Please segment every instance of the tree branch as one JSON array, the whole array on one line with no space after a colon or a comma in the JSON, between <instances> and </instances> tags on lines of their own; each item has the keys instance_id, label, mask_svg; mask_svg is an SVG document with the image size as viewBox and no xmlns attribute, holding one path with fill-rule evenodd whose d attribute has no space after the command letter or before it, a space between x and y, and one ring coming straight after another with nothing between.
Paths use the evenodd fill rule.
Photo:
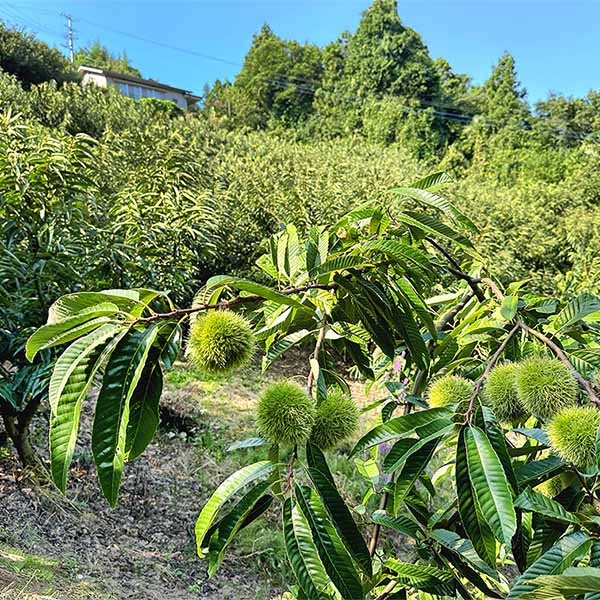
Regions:
<instances>
[{"instance_id":1,"label":"tree branch","mask_svg":"<svg viewBox=\"0 0 600 600\"><path fill-rule=\"evenodd\" d=\"M465 424L468 422L474 410L475 402L486 379L500 357L506 348L509 342L515 333L520 330L521 324L518 322L509 332L488 363L482 375L476 383L474 389L473 393L469 401L469 405L465 417Z\"/></svg>"},{"instance_id":2,"label":"tree branch","mask_svg":"<svg viewBox=\"0 0 600 600\"><path fill-rule=\"evenodd\" d=\"M263 302L268 299L258 295L253 295L249 296L239 296L231 300L212 304L202 304L194 307L178 309L163 313L156 313L147 317L141 317L125 322L131 325L149 322L156 320L173 318L212 309L227 309L240 304L259 302ZM332 290L339 286L335 283L328 284L311 284L283 290L276 292L286 296L314 289Z\"/></svg>"},{"instance_id":3,"label":"tree branch","mask_svg":"<svg viewBox=\"0 0 600 600\"><path fill-rule=\"evenodd\" d=\"M434 240L426 237L427 238L423 238L433 246L447 259L451 266L446 267L449 272L459 279L466 281L471 288L474 294L480 302L485 302L485 296L480 288L478 284L482 281L481 279L472 277L461 269L460 265L448 251Z\"/></svg>"},{"instance_id":4,"label":"tree branch","mask_svg":"<svg viewBox=\"0 0 600 600\"><path fill-rule=\"evenodd\" d=\"M318 361L319 357L325 337L327 329L327 317L328 316L324 315L322 320L314 350L311 359ZM306 387L308 395L312 397L314 382L314 375L312 365L309 365L310 369L308 374Z\"/></svg>"}]
</instances>

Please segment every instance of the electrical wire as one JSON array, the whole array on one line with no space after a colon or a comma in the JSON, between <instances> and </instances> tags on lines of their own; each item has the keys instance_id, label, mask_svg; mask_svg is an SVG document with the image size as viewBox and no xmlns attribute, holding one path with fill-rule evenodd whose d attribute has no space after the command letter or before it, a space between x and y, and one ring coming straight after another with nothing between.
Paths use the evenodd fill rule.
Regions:
<instances>
[{"instance_id":1,"label":"electrical wire","mask_svg":"<svg viewBox=\"0 0 600 600\"><path fill-rule=\"evenodd\" d=\"M387 99L394 101L397 107L408 111L419 110L430 111L436 118L469 126L476 119L480 123L490 127L504 126L505 124L474 113L467 113L463 109L453 106L431 101L422 100L419 105L400 104L397 96L385 95L377 98L381 100ZM365 104L365 98L343 94L333 91L322 90L318 81L296 76L289 77L283 76L277 79L270 78L265 76L259 76L260 79L271 86L283 89L293 87L297 93L315 96L319 91L330 96L337 96L342 102L352 105L361 105ZM114 34L126 37L156 46L199 58L232 66L243 67L241 63L213 55L173 45L128 32L120 30L80 17L74 17L74 20L108 31ZM582 141L586 139L599 137L595 134L582 134L564 129L556 134L561 136ZM530 127L525 124L519 124L520 128L526 131L532 131ZM41 28L55 35L58 33L46 28ZM5 2L5 6L11 7L18 14L14 7ZM49 14L53 11L43 10Z\"/></svg>"}]
</instances>

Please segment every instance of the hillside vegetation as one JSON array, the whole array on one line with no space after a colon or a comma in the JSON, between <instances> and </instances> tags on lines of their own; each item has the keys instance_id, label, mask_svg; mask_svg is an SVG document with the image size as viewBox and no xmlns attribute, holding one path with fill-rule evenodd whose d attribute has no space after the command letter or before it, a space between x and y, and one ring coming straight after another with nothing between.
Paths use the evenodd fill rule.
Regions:
<instances>
[{"instance_id":1,"label":"hillside vegetation","mask_svg":"<svg viewBox=\"0 0 600 600\"><path fill-rule=\"evenodd\" d=\"M62 572L37 554L84 553L76 526L95 513L104 519L80 530L93 549L123 530L121 518L140 527L121 538L125 551L140 558L120 566L119 579L136 578L114 594L122 598L153 585L148 597L162 597L165 581L174 582L176 598L225 593L249 580L248 597L266 597L285 588L311 598L320 577L332 597L387 598L409 585L425 594L437 588L469 598L489 593L512 599L534 588L526 571L560 546L562 566L574 566L582 555L596 568L600 543L595 509L600 482L592 406L600 403L600 91L575 99L553 94L531 107L511 54L504 53L481 86L431 54L418 33L401 21L396 0L374 0L355 30L322 47L281 38L266 25L256 35L235 79L206 86L201 104L185 112L166 100L125 98L112 88L82 87L76 72L60 53L28 34L0 25L0 474L23 467L18 477L0 477L0 496L20 498L17 486L34 474L32 498L49 489L39 520L34 499L0 507L8 525L0 530L0 575L18 595L17 569L41 564L50 584L34 584L35 591L74 590L71 573L93 569L80 594L111 596L118 577L99 582L122 550L114 544L97 564L89 553ZM241 568L211 584L197 571L191 521L199 511L199 498L207 503L196 531L198 551L214 574L235 534L241 530ZM212 489L239 467L254 487L221 521L212 521L231 496L208 498ZM116 57L99 42L77 54L77 61L139 73L125 53ZM298 354L283 364L282 376L294 383L274 384L267 408L258 356L264 370L293 348ZM340 554L328 559L312 517L322 508L322 519ZM526 383L500 380L497 405L486 378L497 364ZM348 421L337 441L345 454L356 441L352 461L342 456L326 434L344 419ZM54 503L67 513L77 535L55 529ZM123 506L111 514L99 501L94 468L106 500L115 506L123 476ZM359 427L376 426L358 439L359 411L370 391L375 397ZM77 501L54 500L69 480L81 496ZM210 329L214 308L240 311ZM410 520L380 538L380 530L405 512ZM261 537L259 525L244 526L265 512L269 532ZM145 488L153 465L160 503ZM315 559L308 577L297 554ZM245 435L250 439L232 454L226 447ZM564 485L554 494L538 486L553 481ZM32 527L20 545L16 528ZM267 582L251 570L268 570ZM348 576L335 572L340 559Z\"/></svg>"}]
</instances>

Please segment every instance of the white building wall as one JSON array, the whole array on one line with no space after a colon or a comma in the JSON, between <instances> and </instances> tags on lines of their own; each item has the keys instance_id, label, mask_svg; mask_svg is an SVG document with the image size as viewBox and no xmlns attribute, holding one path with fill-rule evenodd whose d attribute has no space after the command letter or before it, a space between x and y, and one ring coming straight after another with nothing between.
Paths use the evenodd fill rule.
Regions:
<instances>
[{"instance_id":1,"label":"white building wall","mask_svg":"<svg viewBox=\"0 0 600 600\"><path fill-rule=\"evenodd\" d=\"M82 84L85 85L92 83L101 87L107 87L108 83L107 84L107 79L104 75L92 73L85 72L82 79Z\"/></svg>"},{"instance_id":2,"label":"white building wall","mask_svg":"<svg viewBox=\"0 0 600 600\"><path fill-rule=\"evenodd\" d=\"M110 85L116 87L120 92L129 97L134 99L138 99L146 97L152 97L171 101L178 105L182 109L187 109L187 102L183 94L170 90L166 90L132 82L110 78L108 78L104 75L95 73L85 72L82 81L83 86L91 83L103 87Z\"/></svg>"}]
</instances>

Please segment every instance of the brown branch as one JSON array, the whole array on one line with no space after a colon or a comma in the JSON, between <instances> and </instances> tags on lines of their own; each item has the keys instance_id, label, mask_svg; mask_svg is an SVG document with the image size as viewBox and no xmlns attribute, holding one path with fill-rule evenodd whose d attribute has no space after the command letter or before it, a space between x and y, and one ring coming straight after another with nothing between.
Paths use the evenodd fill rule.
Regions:
<instances>
[{"instance_id":1,"label":"brown branch","mask_svg":"<svg viewBox=\"0 0 600 600\"><path fill-rule=\"evenodd\" d=\"M327 317L325 314L322 320L314 350L311 359L318 361L319 357L325 337L327 329ZM311 363L309 365L310 369L308 374L306 388L308 395L312 397L314 382L314 375Z\"/></svg>"},{"instance_id":2,"label":"brown branch","mask_svg":"<svg viewBox=\"0 0 600 600\"><path fill-rule=\"evenodd\" d=\"M492 279L488 278L482 278L481 283L489 287L498 300L501 302L505 299L505 296L496 283Z\"/></svg>"},{"instance_id":3,"label":"brown branch","mask_svg":"<svg viewBox=\"0 0 600 600\"><path fill-rule=\"evenodd\" d=\"M161 319L168 319L212 309L227 309L240 304L259 302L265 301L268 299L258 295L253 295L249 296L239 296L231 300L212 304L203 304L193 307L181 309L177 309L163 313L156 313L147 317L141 317L125 322L131 325L148 322ZM339 286L335 283L328 284L310 284L278 291L276 292L286 296L314 289L332 290Z\"/></svg>"},{"instance_id":4,"label":"brown branch","mask_svg":"<svg viewBox=\"0 0 600 600\"><path fill-rule=\"evenodd\" d=\"M448 326L450 326L460 311L464 309L468 303L474 296L473 290L469 290L464 294L460 300L452 309L442 316L440 320L436 326L436 330L438 334L443 332Z\"/></svg>"},{"instance_id":5,"label":"brown branch","mask_svg":"<svg viewBox=\"0 0 600 600\"><path fill-rule=\"evenodd\" d=\"M540 340L554 352L559 360L563 362L571 372L573 376L577 381L585 390L593 404L600 407L600 401L595 392L591 383L584 378L573 366L564 352L558 345L545 335L529 326L522 321L519 321L519 326L525 331Z\"/></svg>"},{"instance_id":6,"label":"brown branch","mask_svg":"<svg viewBox=\"0 0 600 600\"><path fill-rule=\"evenodd\" d=\"M520 321L511 329L488 363L482 375L478 380L475 385L473 393L470 399L467 411L465 415L465 425L469 420L474 410L475 402L487 377L506 348L509 342L515 333L521 329Z\"/></svg>"},{"instance_id":7,"label":"brown branch","mask_svg":"<svg viewBox=\"0 0 600 600\"><path fill-rule=\"evenodd\" d=\"M288 467L287 471L285 492L288 492L290 490L293 478L293 472L294 464L298 456L298 446L294 445L293 451L290 459L288 463Z\"/></svg>"},{"instance_id":8,"label":"brown branch","mask_svg":"<svg viewBox=\"0 0 600 600\"><path fill-rule=\"evenodd\" d=\"M384 589L381 594L376 597L375 600L384 600L389 597L389 596L394 590L398 584L400 582L392 580L388 584Z\"/></svg>"},{"instance_id":9,"label":"brown branch","mask_svg":"<svg viewBox=\"0 0 600 600\"><path fill-rule=\"evenodd\" d=\"M429 238L424 239L438 250L447 260L451 266L446 266L447 270L459 279L466 281L480 302L485 302L485 296L478 284L482 281L481 279L472 277L461 269L460 265L448 251L434 240Z\"/></svg>"}]
</instances>

